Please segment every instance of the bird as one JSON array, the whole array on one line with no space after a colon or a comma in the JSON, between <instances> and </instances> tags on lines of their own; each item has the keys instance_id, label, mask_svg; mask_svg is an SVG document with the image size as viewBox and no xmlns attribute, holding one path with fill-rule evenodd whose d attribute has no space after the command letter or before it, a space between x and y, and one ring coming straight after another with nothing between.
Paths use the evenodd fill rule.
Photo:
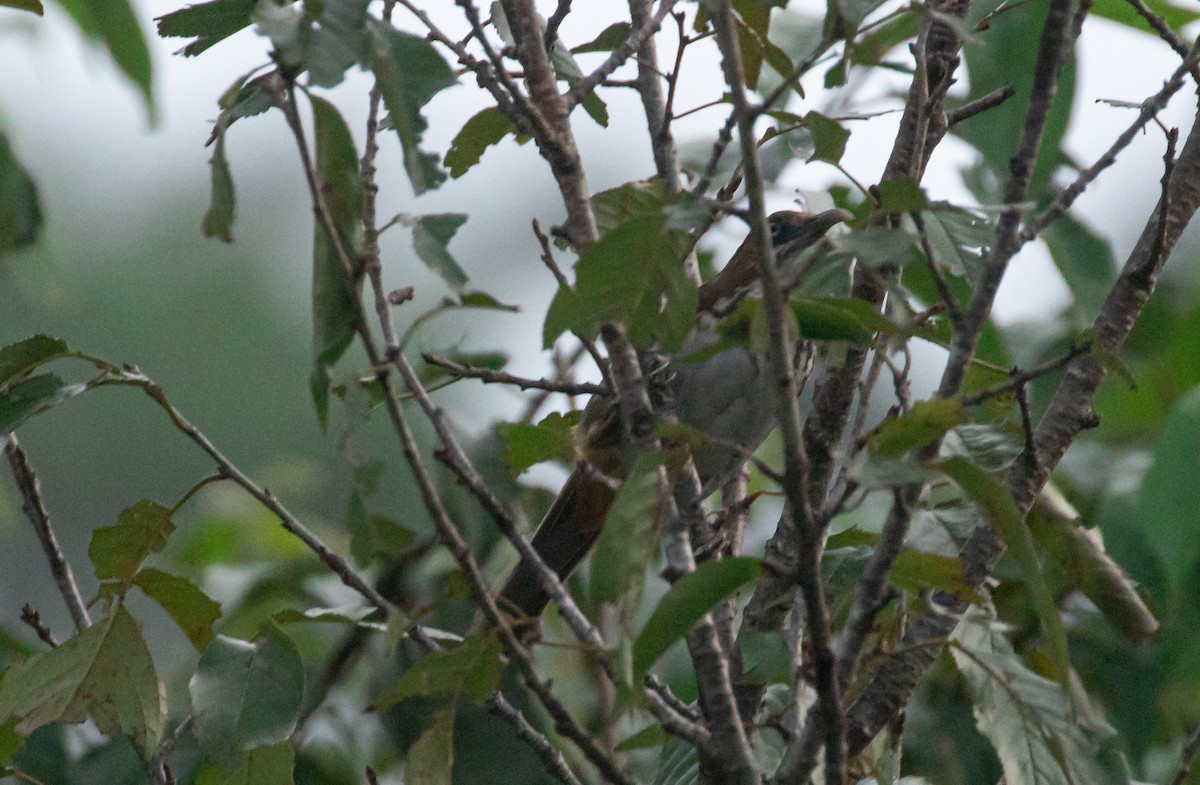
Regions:
<instances>
[{"instance_id":1,"label":"bird","mask_svg":"<svg viewBox=\"0 0 1200 785\"><path fill-rule=\"evenodd\" d=\"M709 439L693 448L692 457L703 488L706 497L741 470L745 457L763 442L774 426L774 385L765 356L756 356L740 345L717 350L710 357L697 354L719 342L718 320L732 312L739 302L760 287L757 245L751 232L716 276L699 287L697 321L678 356L684 360L676 363L652 362L643 370L652 399L666 400L681 424L702 431ZM575 430L577 464L533 535L531 545L543 561L564 581L582 561L596 542L633 456L614 396L597 394L589 401ZM851 219L851 213L839 208L816 213L788 210L773 212L766 220L781 279L797 283L794 264L803 251L816 245L833 226ZM523 559L510 574L498 597L500 606L516 620L525 624L536 620L549 602L533 564ZM687 362L689 355L704 356L700 361Z\"/></svg>"}]
</instances>

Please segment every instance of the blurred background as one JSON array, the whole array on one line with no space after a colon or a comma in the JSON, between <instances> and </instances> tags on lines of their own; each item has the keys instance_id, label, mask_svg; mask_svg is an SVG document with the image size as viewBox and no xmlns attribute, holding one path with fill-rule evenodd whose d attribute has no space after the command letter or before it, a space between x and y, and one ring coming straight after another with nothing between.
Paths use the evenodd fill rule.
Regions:
<instances>
[{"instance_id":1,"label":"blurred background","mask_svg":"<svg viewBox=\"0 0 1200 785\"><path fill-rule=\"evenodd\" d=\"M196 60L173 55L184 42L154 37L153 18L180 8L178 0L140 0L134 4L153 49L155 117L101 49L83 42L69 19L52 5L44 18L0 8L0 124L40 188L46 227L38 247L0 260L0 346L39 332L61 337L77 350L140 366L231 459L342 548L349 473L341 454L345 425L336 411L327 434L320 430L309 397L312 212L294 146L278 112L236 123L226 146L238 192L233 244L203 237L199 229L209 194L208 140L221 94L238 76L266 61L266 41L245 30ZM380 215L466 212L470 217L448 247L478 288L522 309L517 314L469 312L441 316L420 333L416 348L435 351L452 347L505 351L516 374L541 375L549 370L549 354L541 349L541 319L556 285L539 261L530 218L550 226L563 218L557 191L536 150L505 138L468 175L418 199L412 195L392 136L382 137ZM206 462L146 399L131 390L109 389L81 397L21 427L21 438L41 476L45 499L87 595L96 587L85 554L91 532L143 497L170 504L210 470ZM1064 145L1071 158L1087 166L1132 119L1132 112L1097 100L1140 101L1158 88L1179 59L1156 38L1099 18L1088 20L1079 43L1074 117ZM1116 260L1124 260L1158 195L1163 136L1151 126L1078 202L1074 213L1111 243ZM878 180L900 115L893 112L910 77L874 68L848 103L822 89L820 68L809 76L807 102L794 98L793 110L874 116L848 124L853 133L843 164L864 185ZM640 105L632 91L608 90L611 127L603 130L580 112L574 119L593 192L652 174ZM59 630L68 625L31 535L10 483L0 484L0 617L12 620L29 601ZM1027 246L1012 264L995 316L1014 336L1036 328L1071 305L1070 295L1040 242ZM208 488L179 515L178 559L191 547L265 548L242 529L250 507L232 488ZM402 325L438 301L447 290L415 257L405 228L392 228L384 237L385 272L390 286L414 286L418 298L397 312ZM490 422L520 412L525 400L512 390L462 383L437 394L464 433L486 435ZM369 429L356 437L387 464L382 489L372 503L415 531L425 527L391 435ZM487 104L486 95L467 81L434 97L424 146L444 153L461 124ZM827 186L846 179L830 166L789 163L771 197L774 208L800 200L818 209L828 205ZM952 136L938 149L924 183L931 198L974 204L959 174L978 154ZM715 46L690 48L677 109L687 109L721 97ZM618 17L621 4L581 3L572 12L560 34L571 45L589 40ZM772 32L797 52L824 11L824 3L793 1ZM718 106L689 116L674 127L683 147L704 156L727 110ZM1194 310L1195 245L1185 238L1167 272L1180 314ZM357 70L331 94L361 141L369 79ZM717 227L706 241L720 262L745 230L731 224ZM1137 408L1146 428L1131 439L1153 438L1172 399ZM1160 119L1188 128L1194 97L1185 88ZM456 10L443 2L432 16L449 31L465 32ZM563 474L551 466L527 474L528 482L552 489ZM938 352L920 356L925 394L936 380ZM158 647L187 654L174 628L163 622ZM347 376L363 369L353 353L338 369ZM416 31L414 20L397 11L397 26ZM673 36L666 35L660 56L671 57ZM1104 459L1085 445L1078 460ZM962 78L951 93L966 96L969 81Z\"/></svg>"}]
</instances>

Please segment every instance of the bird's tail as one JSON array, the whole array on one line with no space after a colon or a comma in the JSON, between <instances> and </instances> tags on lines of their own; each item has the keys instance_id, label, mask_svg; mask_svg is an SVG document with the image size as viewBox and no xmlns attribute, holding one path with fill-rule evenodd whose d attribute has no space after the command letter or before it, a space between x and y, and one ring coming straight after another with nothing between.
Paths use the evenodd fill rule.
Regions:
<instances>
[{"instance_id":1,"label":"bird's tail","mask_svg":"<svg viewBox=\"0 0 1200 785\"><path fill-rule=\"evenodd\" d=\"M541 558L561 579L565 579L583 559L599 537L607 513L616 492L602 478L591 476L585 471L577 469L569 478L535 533L531 543ZM550 599L542 587L533 565L523 558L509 577L500 594L500 607L520 618L532 620L540 616Z\"/></svg>"}]
</instances>

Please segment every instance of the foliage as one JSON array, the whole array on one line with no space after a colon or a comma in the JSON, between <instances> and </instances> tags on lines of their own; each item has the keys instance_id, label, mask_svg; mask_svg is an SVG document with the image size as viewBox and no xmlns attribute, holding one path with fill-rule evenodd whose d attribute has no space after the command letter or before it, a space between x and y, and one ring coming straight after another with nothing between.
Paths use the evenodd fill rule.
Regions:
<instances>
[{"instance_id":1,"label":"foliage","mask_svg":"<svg viewBox=\"0 0 1200 785\"><path fill-rule=\"evenodd\" d=\"M1196 456L1200 427L1197 284L1157 273L1197 207L1180 181L1200 170L1191 141L1168 130L1161 196L1130 208L1150 217L1122 275L1107 239L1072 212L1062 178L1091 178L1062 146L1078 105L1074 38L1089 9L1064 0L1013 4L833 2L819 20L784 2L678 2L676 18L633 0L630 16L584 41L559 36L567 2L542 19L517 2L459 3L467 33L442 29L420 10L403 21L365 0L209 0L159 17L159 36L188 39L181 54L203 57L243 29L258 37L264 57L218 97L203 236L242 240L228 140L258 116L279 114L313 202L311 401L348 464L345 519L312 527L228 458L139 368L90 355L80 341L38 335L0 347L0 428L25 512L37 528L77 627L70 637L46 629L31 608L24 619L40 642L4 622L0 687L0 766L14 777L44 781L333 782L391 773L409 783L540 782L808 782L833 711L844 735L822 757L824 781L1069 783L1147 780L1196 723ZM455 178L482 183L481 162L510 141L535 144L563 197L564 223L529 237L559 284L542 320L542 346L555 351L555 379L529 381L504 373L507 353L453 347L450 363L415 365L410 349L432 318L451 311L507 313L515 309L470 284L477 261L450 247L471 216L442 210L377 217L377 192L398 186L375 166L379 145L398 144L407 191L420 198ZM90 538L95 595L85 600L51 536L39 485L15 432L77 397L140 392L214 467L173 504L137 499ZM594 543L587 579L537 585L554 599L543 640L492 591L527 523L545 510L545 495L516 481L545 461L576 474L552 509L572 511L564 561L575 564ZM591 195L570 115L578 105L609 139L613 94L632 85L647 108L656 173ZM1041 238L1074 299L1030 334L988 319L999 281L1022 244ZM810 107L855 105L864 86L890 70L913 81L888 167L865 190L849 172L857 118ZM127 0L56 0L88 39L99 42L154 114L150 50ZM789 195L784 169L792 161L838 173L813 204L835 203L843 227L790 248L763 210L763 195ZM467 377L546 390L523 414L469 440L434 392ZM34 246L47 208L10 138L0 133L0 255ZM717 119L695 165L675 153L676 90L701 52L724 58L725 82L712 90ZM400 226L446 296L399 331L392 319L413 292L384 289L379 234ZM212 484L235 485L261 508L184 533L175 518ZM960 181L973 202L951 205L921 175L945 134L976 152ZM1161 2L1139 12L1106 0L1089 12L1141 32L1150 13L1167 45L1200 14ZM733 215L753 228L727 273L699 280L711 226ZM429 122L444 94L466 93L474 84L486 102L438 153ZM709 297L762 239L781 256L770 280ZM386 469L400 465L416 486L401 521L376 509ZM165 614L195 651L183 666L145 634L143 614ZM576 411L576 365L604 353L598 372L612 401ZM914 399L913 348L940 352L946 368L935 395ZM372 84L364 142L344 86L361 71ZM1138 107L1137 132L1191 74L1194 59ZM371 423L384 423L401 446L384 456L361 436ZM674 66L652 63L648 39L680 49ZM750 512L764 550L743 554L744 520ZM967 98L947 96L961 51ZM38 0L0 0L21 13L43 14ZM330 608L333 577L356 601ZM787 500L774 521L764 519L769 496ZM561 392L572 410L541 412ZM790 396L808 384L801 413Z\"/></svg>"}]
</instances>

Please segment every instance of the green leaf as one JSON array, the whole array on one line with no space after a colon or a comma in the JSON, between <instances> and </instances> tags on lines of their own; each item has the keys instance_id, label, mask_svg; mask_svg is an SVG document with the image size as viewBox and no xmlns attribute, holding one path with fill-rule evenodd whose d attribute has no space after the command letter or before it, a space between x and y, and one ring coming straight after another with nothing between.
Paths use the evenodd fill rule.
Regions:
<instances>
[{"instance_id":1,"label":"green leaf","mask_svg":"<svg viewBox=\"0 0 1200 785\"><path fill-rule=\"evenodd\" d=\"M99 580L117 580L123 583L131 582L143 561L151 554L162 550L175 527L171 519L172 511L150 500L142 500L119 513L117 525L95 529L89 548L89 556Z\"/></svg>"},{"instance_id":2,"label":"green leaf","mask_svg":"<svg viewBox=\"0 0 1200 785\"><path fill-rule=\"evenodd\" d=\"M180 628L197 650L203 650L213 638L212 626L221 615L221 607L189 580L152 568L143 568L137 574L133 582L161 606Z\"/></svg>"},{"instance_id":3,"label":"green leaf","mask_svg":"<svg viewBox=\"0 0 1200 785\"><path fill-rule=\"evenodd\" d=\"M11 719L0 724L0 766L7 764L24 744L24 739L16 730L16 721ZM5 771L0 768L0 772Z\"/></svg>"},{"instance_id":4,"label":"green leaf","mask_svg":"<svg viewBox=\"0 0 1200 785\"><path fill-rule=\"evenodd\" d=\"M602 236L631 218L638 216L657 216L662 214L666 206L665 195L661 181L657 177L644 180L628 182L593 195L592 202L598 228Z\"/></svg>"},{"instance_id":5,"label":"green leaf","mask_svg":"<svg viewBox=\"0 0 1200 785\"><path fill-rule=\"evenodd\" d=\"M251 25L255 0L214 0L209 2L189 6L157 18L158 34L163 37L192 37L196 39L185 46L181 52L186 56L195 56L222 40Z\"/></svg>"},{"instance_id":6,"label":"green leaf","mask_svg":"<svg viewBox=\"0 0 1200 785\"><path fill-rule=\"evenodd\" d=\"M1109 242L1095 233L1093 229L1072 214L1066 213L1043 230L1039 236L1046 242L1054 262L1069 287L1073 299L1072 314L1077 324L1091 324L1117 278L1117 265Z\"/></svg>"},{"instance_id":7,"label":"green leaf","mask_svg":"<svg viewBox=\"0 0 1200 785\"><path fill-rule=\"evenodd\" d=\"M44 9L40 0L0 0L0 7L8 7L20 10L28 11L40 16L44 15Z\"/></svg>"},{"instance_id":8,"label":"green leaf","mask_svg":"<svg viewBox=\"0 0 1200 785\"><path fill-rule=\"evenodd\" d=\"M39 366L70 353L70 349L64 341L45 335L36 335L26 339L0 348L0 389L7 387L12 381L23 378Z\"/></svg>"},{"instance_id":9,"label":"green leaf","mask_svg":"<svg viewBox=\"0 0 1200 785\"><path fill-rule=\"evenodd\" d=\"M1147 34L1157 37L1131 4L1118 0L1098 0L1093 6L1091 13L1102 18L1106 18ZM1186 25L1200 18L1197 12L1165 0L1147 0L1146 4L1153 14L1161 18L1171 27L1178 31Z\"/></svg>"},{"instance_id":10,"label":"green leaf","mask_svg":"<svg viewBox=\"0 0 1200 785\"><path fill-rule=\"evenodd\" d=\"M37 187L32 178L16 158L7 136L0 131L0 255L18 249L28 247L36 242L43 220Z\"/></svg>"},{"instance_id":11,"label":"green leaf","mask_svg":"<svg viewBox=\"0 0 1200 785\"><path fill-rule=\"evenodd\" d=\"M629 36L631 32L631 25L627 22L618 22L608 26L590 42L574 47L570 51L575 54L594 52L610 52L622 44Z\"/></svg>"},{"instance_id":12,"label":"green leaf","mask_svg":"<svg viewBox=\"0 0 1200 785\"><path fill-rule=\"evenodd\" d=\"M1070 672L1067 638L1053 595L1040 568L1030 532L1016 509L1011 495L1005 486L961 457L951 457L937 464L938 468L958 484L972 501L978 506L1019 566L1027 587L1046 632L1049 652L1060 681L1065 684Z\"/></svg>"},{"instance_id":13,"label":"green leaf","mask_svg":"<svg viewBox=\"0 0 1200 785\"><path fill-rule=\"evenodd\" d=\"M762 685L788 683L792 664L792 653L781 630L773 630L761 632L750 629L743 629L737 636L743 663L743 679L749 683Z\"/></svg>"},{"instance_id":14,"label":"green leaf","mask_svg":"<svg viewBox=\"0 0 1200 785\"><path fill-rule=\"evenodd\" d=\"M0 433L6 433L13 430L32 416L39 414L85 391L88 386L81 384L67 384L54 374L40 374L8 385L0 394Z\"/></svg>"},{"instance_id":15,"label":"green leaf","mask_svg":"<svg viewBox=\"0 0 1200 785\"><path fill-rule=\"evenodd\" d=\"M1087 529L1078 524L1079 514L1053 486L1049 485L1040 494L1027 519L1031 532L1038 547L1061 566L1063 577L1069 586L1077 588L1094 603L1108 621L1131 643L1138 646L1150 639L1158 630L1159 622L1138 593L1136 585L1107 552L1098 529Z\"/></svg>"},{"instance_id":16,"label":"green leaf","mask_svg":"<svg viewBox=\"0 0 1200 785\"><path fill-rule=\"evenodd\" d=\"M1003 201L1002 185L1008 178L1009 162L1024 131L1038 48L1029 44L1040 36L1046 15L1047 2L1036 2L1008 8L1006 12L992 17L986 35L986 45L966 46L962 49L967 73L972 74L970 98L976 98L999 88L1012 87L1014 97L973 120L955 125L950 132L972 145L982 154L982 160L964 180L980 204L995 204ZM1053 188L1052 175L1063 166L1072 167L1072 161L1062 151L1062 139L1070 119L1076 85L1075 54L1069 50L1057 86L1057 94L1050 109L1030 184L1029 199L1039 199ZM967 25L973 28L995 5L971 7ZM962 103L948 101L948 109Z\"/></svg>"},{"instance_id":17,"label":"green leaf","mask_svg":"<svg viewBox=\"0 0 1200 785\"><path fill-rule=\"evenodd\" d=\"M962 423L964 414L961 402L956 399L932 399L916 402L910 411L898 417L885 420L880 426L871 442L871 455L883 457L899 457L910 450L930 442Z\"/></svg>"},{"instance_id":18,"label":"green leaf","mask_svg":"<svg viewBox=\"0 0 1200 785\"><path fill-rule=\"evenodd\" d=\"M455 76L447 63L425 38L398 31L389 25L372 19L368 26L370 37L370 66L376 77L388 112L391 126L396 130L402 147L405 170L417 196L439 186L446 176L437 166L438 156L420 150L422 136L427 126L420 110L441 90L456 84Z\"/></svg>"},{"instance_id":19,"label":"green leaf","mask_svg":"<svg viewBox=\"0 0 1200 785\"><path fill-rule=\"evenodd\" d=\"M887 214L904 214L923 211L928 203L925 194L915 179L907 175L897 175L879 183L880 212Z\"/></svg>"},{"instance_id":20,"label":"green leaf","mask_svg":"<svg viewBox=\"0 0 1200 785\"><path fill-rule=\"evenodd\" d=\"M428 267L439 275L454 289L460 289L466 284L468 279L466 274L447 250L447 246L457 231L467 220L467 215L456 213L422 215L412 222L414 248L418 256Z\"/></svg>"},{"instance_id":21,"label":"green leaf","mask_svg":"<svg viewBox=\"0 0 1200 785\"><path fill-rule=\"evenodd\" d=\"M196 738L206 753L215 759L229 761L244 751L285 741L291 736L300 713L304 690L304 670L300 655L291 639L273 624L254 643L221 635L214 638L201 656L195 673L189 683Z\"/></svg>"},{"instance_id":22,"label":"green leaf","mask_svg":"<svg viewBox=\"0 0 1200 785\"><path fill-rule=\"evenodd\" d=\"M614 751L623 752L641 749L646 749L661 746L669 738L660 725L654 724L634 733L616 745Z\"/></svg>"},{"instance_id":23,"label":"green leaf","mask_svg":"<svg viewBox=\"0 0 1200 785\"><path fill-rule=\"evenodd\" d=\"M58 4L71 16L85 37L103 44L120 70L138 87L151 114L155 113L150 52L139 23L128 0L57 0Z\"/></svg>"},{"instance_id":24,"label":"green leaf","mask_svg":"<svg viewBox=\"0 0 1200 785\"><path fill-rule=\"evenodd\" d=\"M833 164L839 163L846 147L850 132L841 127L837 122L826 117L815 111L809 111L804 118L805 125L812 133L815 146L814 151L809 160L823 161Z\"/></svg>"},{"instance_id":25,"label":"green leaf","mask_svg":"<svg viewBox=\"0 0 1200 785\"><path fill-rule=\"evenodd\" d=\"M989 221L965 210L942 203L936 203L921 213L934 262L945 268L953 275L966 278L971 281L977 280L985 257L993 240L993 227Z\"/></svg>"},{"instance_id":26,"label":"green leaf","mask_svg":"<svg viewBox=\"0 0 1200 785\"><path fill-rule=\"evenodd\" d=\"M1003 768L1005 782L1014 785L1067 785L1074 782L1095 785L1124 785L1131 780L1120 754L1115 732L1100 719L1088 716L1093 710L1070 699L1059 686L1029 669L1015 654L992 610L972 605L953 634L956 644L949 650L970 694L977 727L993 746Z\"/></svg>"},{"instance_id":27,"label":"green leaf","mask_svg":"<svg viewBox=\"0 0 1200 785\"><path fill-rule=\"evenodd\" d=\"M733 0L739 45L742 61L742 66L746 87L756 90L764 56L769 28L771 7L756 0Z\"/></svg>"},{"instance_id":28,"label":"green leaf","mask_svg":"<svg viewBox=\"0 0 1200 785\"><path fill-rule=\"evenodd\" d=\"M671 736L661 748L653 785L695 785L700 781L699 758L698 751L694 745L679 738Z\"/></svg>"},{"instance_id":29,"label":"green leaf","mask_svg":"<svg viewBox=\"0 0 1200 785\"><path fill-rule=\"evenodd\" d=\"M196 785L294 785L293 772L295 765L293 746L288 742L281 742L276 744L258 747L242 755L234 765L224 768L207 763L203 765L195 781Z\"/></svg>"},{"instance_id":30,"label":"green leaf","mask_svg":"<svg viewBox=\"0 0 1200 785\"><path fill-rule=\"evenodd\" d=\"M236 203L233 180L229 164L225 154L225 135L223 127L218 133L213 155L210 160L211 182L211 196L210 205L204 216L202 224L202 232L204 236L217 238L227 243L233 242L231 231L235 216Z\"/></svg>"},{"instance_id":31,"label":"green leaf","mask_svg":"<svg viewBox=\"0 0 1200 785\"><path fill-rule=\"evenodd\" d=\"M307 68L310 80L314 85L330 88L340 84L349 68L364 61L368 52L367 19L366 10L369 0L339 0L318 4L305 3L303 9L286 2L282 4L272 0L256 3L252 16L257 25L257 31L271 39L275 59L297 73Z\"/></svg>"},{"instance_id":32,"label":"green leaf","mask_svg":"<svg viewBox=\"0 0 1200 785\"><path fill-rule=\"evenodd\" d=\"M488 147L497 144L507 135L515 132L515 127L505 114L496 106L486 108L469 119L455 136L443 161L449 172L451 178L459 178L480 161L482 155Z\"/></svg>"},{"instance_id":33,"label":"green leaf","mask_svg":"<svg viewBox=\"0 0 1200 785\"><path fill-rule=\"evenodd\" d=\"M899 330L896 325L876 310L870 303L855 298L815 298L801 297L792 299L791 304L803 337L812 340L844 340L859 344L870 344L876 334L893 335Z\"/></svg>"},{"instance_id":34,"label":"green leaf","mask_svg":"<svg viewBox=\"0 0 1200 785\"><path fill-rule=\"evenodd\" d=\"M966 583L963 572L961 559L929 552L906 549L898 555L887 578L894 585L909 592L918 593L936 590L952 594L972 602L978 602L982 599L978 592Z\"/></svg>"},{"instance_id":35,"label":"green leaf","mask_svg":"<svg viewBox=\"0 0 1200 785\"><path fill-rule=\"evenodd\" d=\"M1196 387L1178 400L1169 414L1161 436L1153 449L1151 463L1146 475L1134 519L1145 534L1146 541L1162 562L1173 605L1185 600L1192 590L1189 580L1200 545L1200 529L1197 525L1197 511L1200 507L1200 485L1195 476L1197 446L1200 442L1200 387Z\"/></svg>"},{"instance_id":36,"label":"green leaf","mask_svg":"<svg viewBox=\"0 0 1200 785\"><path fill-rule=\"evenodd\" d=\"M576 286L574 290L560 288L547 313L543 334L544 344L548 349L562 332L569 330L580 336L591 336L605 322L621 322L629 325L630 339L637 346L650 345L657 338L663 340L663 348L669 351L679 346L693 323L697 297L696 289L683 279L682 260L688 242L685 233L666 230L664 215L638 215L627 220L585 251L576 267ZM659 309L664 294L673 295L670 309L660 316Z\"/></svg>"},{"instance_id":37,"label":"green leaf","mask_svg":"<svg viewBox=\"0 0 1200 785\"><path fill-rule=\"evenodd\" d=\"M434 716L434 723L417 740L409 750L404 769L404 782L408 785L451 785L454 756L454 707L450 706L439 711Z\"/></svg>"},{"instance_id":38,"label":"green leaf","mask_svg":"<svg viewBox=\"0 0 1200 785\"><path fill-rule=\"evenodd\" d=\"M753 557L739 556L702 563L674 583L658 604L635 640L633 650L634 683L640 683L642 677L661 655L719 602L759 575L762 569L761 561Z\"/></svg>"},{"instance_id":39,"label":"green leaf","mask_svg":"<svg viewBox=\"0 0 1200 785\"><path fill-rule=\"evenodd\" d=\"M607 128L609 123L609 115L606 104L595 91L590 91L583 98L581 105L590 118L603 128Z\"/></svg>"},{"instance_id":40,"label":"green leaf","mask_svg":"<svg viewBox=\"0 0 1200 785\"><path fill-rule=\"evenodd\" d=\"M16 731L24 736L52 722L81 723L90 715L102 733L113 735L120 733L130 737L147 757L155 752L163 734L166 718L165 693L155 674L152 660L137 623L123 606L118 604L101 620L48 652L36 654L9 668L0 684L0 723L16 718Z\"/></svg>"},{"instance_id":41,"label":"green leaf","mask_svg":"<svg viewBox=\"0 0 1200 785\"><path fill-rule=\"evenodd\" d=\"M411 666L401 677L395 688L374 706L377 710L413 696L448 695L462 694L480 706L496 691L504 666L499 639L493 634L481 633L466 637L458 646L428 655Z\"/></svg>"},{"instance_id":42,"label":"green leaf","mask_svg":"<svg viewBox=\"0 0 1200 785\"><path fill-rule=\"evenodd\" d=\"M643 453L637 457L625 480L617 491L596 545L590 577L590 589L593 600L615 602L631 591L641 586L647 568L656 558L658 550L658 529L661 510L658 482L658 469L661 464L661 457Z\"/></svg>"},{"instance_id":43,"label":"green leaf","mask_svg":"<svg viewBox=\"0 0 1200 785\"><path fill-rule=\"evenodd\" d=\"M535 464L551 460L559 460L569 464L573 463L575 458L574 430L580 420L581 412L560 413L551 412L536 425L521 423L502 423L497 426L497 432L504 444L503 458L515 476L519 475Z\"/></svg>"},{"instance_id":44,"label":"green leaf","mask_svg":"<svg viewBox=\"0 0 1200 785\"><path fill-rule=\"evenodd\" d=\"M351 281L333 241L317 219L314 231L313 302L314 336L314 369L312 384L318 419L323 428L327 421L328 371L345 352L353 338L359 313L357 298L357 280ZM356 147L344 119L332 104L315 96L310 96L314 114L317 177L342 246L353 264L360 240L364 197Z\"/></svg>"}]
</instances>

